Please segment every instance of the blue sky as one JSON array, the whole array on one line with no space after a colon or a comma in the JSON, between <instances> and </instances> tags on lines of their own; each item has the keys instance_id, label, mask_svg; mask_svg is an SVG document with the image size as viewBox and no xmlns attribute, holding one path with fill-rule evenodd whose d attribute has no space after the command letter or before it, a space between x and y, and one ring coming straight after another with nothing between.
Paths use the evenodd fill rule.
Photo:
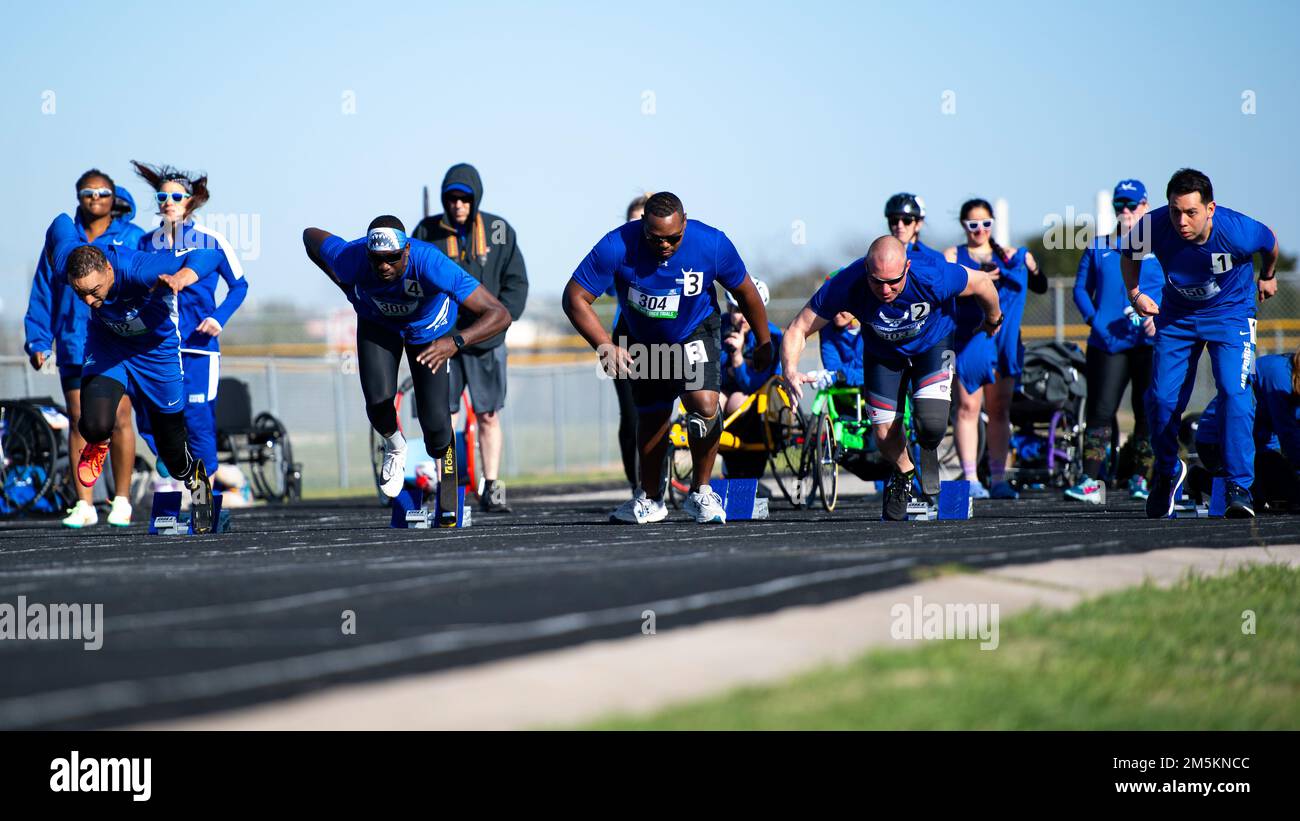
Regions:
<instances>
[{"instance_id":1,"label":"blue sky","mask_svg":"<svg viewBox=\"0 0 1300 821\"><path fill-rule=\"evenodd\" d=\"M579 260L641 189L671 189L683 197L690 215L728 231L756 276L774 277L813 262L838 264L884 229L881 208L890 192L910 189L926 197L931 241L955 237L958 203L972 194L1011 201L1013 237L1041 231L1045 214L1092 210L1095 191L1129 175L1145 179L1159 203L1169 173L1186 164L1210 173L1219 201L1274 226L1284 249L1300 248L1300 222L1292 187L1300 177L1295 135L1300 132L1300 73L1291 62L1300 16L1294 3L1095 3L1077 7L1035 3L711 3L572 3L190 4L170 13L157 4L27 4L9 9L0 39L0 144L6 157L0 206L0 295L5 319L20 317L43 230L56 213L74 208L73 182L85 167L101 166L143 201L149 190L128 172L131 158L208 171L213 197L207 211L258 218L260 254L245 261L252 303L272 298L325 306L342 302L301 252L300 230L310 224L355 237L378 212L418 219L421 184L437 185L449 164L472 161L485 178L485 209L504 215L517 228L536 298L556 295ZM557 311L555 299L534 299L529 312ZM794 221L806 225L806 245L791 242ZM1254 92L1255 114L1241 112L1246 91ZM343 113L344 93L355 93L355 114Z\"/></svg>"}]
</instances>

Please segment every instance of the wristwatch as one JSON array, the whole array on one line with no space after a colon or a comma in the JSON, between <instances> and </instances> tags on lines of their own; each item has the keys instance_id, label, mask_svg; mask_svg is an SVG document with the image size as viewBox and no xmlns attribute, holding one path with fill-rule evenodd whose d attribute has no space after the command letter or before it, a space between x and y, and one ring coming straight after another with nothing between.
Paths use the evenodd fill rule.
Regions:
<instances>
[{"instance_id":1,"label":"wristwatch","mask_svg":"<svg viewBox=\"0 0 1300 821\"><path fill-rule=\"evenodd\" d=\"M991 322L986 316L984 324L989 325L993 328L996 329L1001 327L1003 323L1005 318L1005 313L999 314L998 318L996 322Z\"/></svg>"},{"instance_id":2,"label":"wristwatch","mask_svg":"<svg viewBox=\"0 0 1300 821\"><path fill-rule=\"evenodd\" d=\"M1259 282L1269 281L1273 281L1276 277L1276 270L1271 275L1266 277L1261 275L1259 278Z\"/></svg>"},{"instance_id":3,"label":"wristwatch","mask_svg":"<svg viewBox=\"0 0 1300 821\"><path fill-rule=\"evenodd\" d=\"M455 345L458 350L462 349L466 344L464 339L461 335L457 333L452 333L451 338Z\"/></svg>"},{"instance_id":4,"label":"wristwatch","mask_svg":"<svg viewBox=\"0 0 1300 821\"><path fill-rule=\"evenodd\" d=\"M1129 297L1130 305L1136 309L1137 307L1137 301L1143 294L1140 290Z\"/></svg>"}]
</instances>

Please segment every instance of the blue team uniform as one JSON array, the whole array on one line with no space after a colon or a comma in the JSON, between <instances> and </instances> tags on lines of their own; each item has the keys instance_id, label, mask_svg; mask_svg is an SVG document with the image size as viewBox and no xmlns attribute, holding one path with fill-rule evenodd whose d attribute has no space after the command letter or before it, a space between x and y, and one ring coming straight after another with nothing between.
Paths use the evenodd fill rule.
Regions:
<instances>
[{"instance_id":1,"label":"blue team uniform","mask_svg":"<svg viewBox=\"0 0 1300 821\"><path fill-rule=\"evenodd\" d=\"M1095 238L1080 259L1073 291L1074 301L1082 317L1092 327L1087 346L1096 346L1110 354L1116 354L1140 346L1152 346L1155 338L1145 333L1140 324L1134 323L1125 309L1131 310L1120 266L1119 240L1113 235ZM1152 255L1141 261L1140 287L1160 305L1164 274L1157 259Z\"/></svg>"},{"instance_id":2,"label":"blue team uniform","mask_svg":"<svg viewBox=\"0 0 1300 821\"><path fill-rule=\"evenodd\" d=\"M1256 404L1253 437L1254 445L1280 451L1296 470L1300 470L1300 404L1293 396L1291 356L1286 354L1259 357L1256 371L1250 381ZM1196 439L1199 444L1221 445L1224 440L1224 432L1220 398L1216 396L1208 405L1200 419Z\"/></svg>"},{"instance_id":3,"label":"blue team uniform","mask_svg":"<svg viewBox=\"0 0 1300 821\"><path fill-rule=\"evenodd\" d=\"M829 323L819 331L819 348L823 369L837 372L847 386L861 386L863 382L863 348L860 324L852 324L843 328L837 328L833 323Z\"/></svg>"},{"instance_id":4,"label":"blue team uniform","mask_svg":"<svg viewBox=\"0 0 1300 821\"><path fill-rule=\"evenodd\" d=\"M347 295L359 317L398 333L407 345L425 345L450 333L455 327L459 305L464 303L480 283L432 244L410 238L408 263L402 277L389 283L383 282L370 268L365 236L349 242L332 235L321 244L320 254L347 290Z\"/></svg>"},{"instance_id":5,"label":"blue team uniform","mask_svg":"<svg viewBox=\"0 0 1300 821\"><path fill-rule=\"evenodd\" d=\"M184 408L183 380L175 295L167 287L159 285L158 276L189 268L202 279L216 276L216 268L224 259L219 251L193 250L177 254L154 254L112 245L101 248L115 273L114 283L100 308L92 310L86 336L83 379L106 376L123 384L137 402L142 396L164 413L181 413ZM70 254L85 242L69 216L60 214L46 231L51 268L62 277Z\"/></svg>"},{"instance_id":6,"label":"blue team uniform","mask_svg":"<svg viewBox=\"0 0 1300 821\"><path fill-rule=\"evenodd\" d=\"M683 238L672 258L661 262L644 246L642 220L635 220L610 231L597 243L572 274L572 279L592 296L604 294L612 287L618 300L620 314L632 337L643 343L681 343L706 319L718 313L714 281L733 291L740 286L746 275L745 266L734 246L722 231L695 220L687 220Z\"/></svg>"},{"instance_id":7,"label":"blue team uniform","mask_svg":"<svg viewBox=\"0 0 1300 821\"><path fill-rule=\"evenodd\" d=\"M967 392L974 393L984 385L993 383L1000 377L1017 377L1022 371L1024 348L1021 338L1021 327L1028 286L1028 268L1025 260L1027 251L1023 248L1016 251L1009 263L994 253L994 259L999 269L999 277L995 284L1004 321L998 333L991 338L980 329L985 316L974 298L960 301L956 346L956 362L957 374ZM968 246L957 246L957 263L978 270L981 264L970 255Z\"/></svg>"},{"instance_id":8,"label":"blue team uniform","mask_svg":"<svg viewBox=\"0 0 1300 821\"><path fill-rule=\"evenodd\" d=\"M865 257L850 264L821 285L808 305L821 318L831 321L837 312L848 311L860 320L864 362L872 362L863 377L874 421L891 421L897 410L898 392L904 370L913 369L914 395L922 399L933 393L935 398L948 398L952 367L950 346L956 326L957 296L969 285L966 269L942 260L910 257L911 265L905 285L892 303L881 302L869 288Z\"/></svg>"},{"instance_id":9,"label":"blue team uniform","mask_svg":"<svg viewBox=\"0 0 1300 821\"><path fill-rule=\"evenodd\" d=\"M757 344L757 339L752 329L745 334L742 352L742 361L739 367L731 367L725 351L723 353L724 364L721 375L721 388L723 393L741 392L749 395L759 390L772 376L780 374L782 370L779 357L774 356L772 362L766 370L756 370L743 355L751 355ZM780 351L783 337L782 329L769 321L768 326L773 350Z\"/></svg>"},{"instance_id":10,"label":"blue team uniform","mask_svg":"<svg viewBox=\"0 0 1300 821\"><path fill-rule=\"evenodd\" d=\"M942 262L947 262L942 251L926 246L918 240L916 240L906 245L906 251L909 258L923 257L932 259Z\"/></svg>"},{"instance_id":11,"label":"blue team uniform","mask_svg":"<svg viewBox=\"0 0 1300 821\"><path fill-rule=\"evenodd\" d=\"M1154 352L1152 383L1146 397L1156 471L1168 475L1175 473L1178 457L1178 432L1181 415L1189 400L1201 351L1208 345L1224 423L1224 462L1228 479L1249 490L1254 480L1254 444L1252 433L1256 405L1249 383L1255 360L1255 300L1252 257L1257 252L1272 250L1276 242L1271 229L1254 219L1219 205L1214 213L1210 238L1201 246L1183 239L1170 221L1167 205L1149 212L1120 243L1124 253L1135 260L1154 253L1165 274Z\"/></svg>"},{"instance_id":12,"label":"blue team uniform","mask_svg":"<svg viewBox=\"0 0 1300 821\"><path fill-rule=\"evenodd\" d=\"M80 389L86 336L90 310L75 294L64 276L51 267L48 259L50 250L47 244L40 252L24 321L26 341L24 346L28 355L50 351L54 352L64 390ZM130 221L134 214L134 202L124 188L118 187L117 194L132 205L132 210L112 221L107 229L92 244L102 247L123 247L135 250L144 231ZM82 244L87 240L79 209L73 224Z\"/></svg>"},{"instance_id":13,"label":"blue team uniform","mask_svg":"<svg viewBox=\"0 0 1300 821\"><path fill-rule=\"evenodd\" d=\"M185 411L190 447L194 456L204 462L209 476L217 470L216 400L220 376L220 338L197 331L198 326L207 318L215 319L224 329L245 298L249 288L233 246L220 234L187 219L176 238L181 249L206 249L221 252L222 258L215 277L206 277L183 290L179 296L178 323L184 372ZM140 240L140 249L152 253L173 254L172 233L160 225ZM147 414L138 414L137 422L141 434L151 449L156 451ZM226 282L227 294L219 305L215 300L218 279Z\"/></svg>"}]
</instances>

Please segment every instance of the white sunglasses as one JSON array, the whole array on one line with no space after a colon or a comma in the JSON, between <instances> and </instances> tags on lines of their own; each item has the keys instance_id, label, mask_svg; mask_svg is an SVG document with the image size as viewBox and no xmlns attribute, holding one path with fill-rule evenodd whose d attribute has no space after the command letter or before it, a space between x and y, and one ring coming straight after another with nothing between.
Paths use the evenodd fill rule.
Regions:
<instances>
[{"instance_id":1,"label":"white sunglasses","mask_svg":"<svg viewBox=\"0 0 1300 821\"><path fill-rule=\"evenodd\" d=\"M994 219L986 219L982 220L966 220L964 223L966 230L973 233L980 229L987 230L991 229L994 223Z\"/></svg>"}]
</instances>

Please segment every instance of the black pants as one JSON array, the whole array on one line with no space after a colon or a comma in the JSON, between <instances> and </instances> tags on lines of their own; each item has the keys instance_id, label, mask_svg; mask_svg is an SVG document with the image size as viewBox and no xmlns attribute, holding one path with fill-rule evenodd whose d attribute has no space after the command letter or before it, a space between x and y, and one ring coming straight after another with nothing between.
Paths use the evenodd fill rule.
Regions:
<instances>
[{"instance_id":1,"label":"black pants","mask_svg":"<svg viewBox=\"0 0 1300 821\"><path fill-rule=\"evenodd\" d=\"M117 410L126 389L118 380L102 375L94 375L83 380L81 398L81 416L77 427L88 443L101 443L110 440L116 422ZM188 445L188 432L184 412L164 413L145 397L137 397L148 417L159 456L172 476L182 481L188 480L194 473L196 463Z\"/></svg>"},{"instance_id":2,"label":"black pants","mask_svg":"<svg viewBox=\"0 0 1300 821\"><path fill-rule=\"evenodd\" d=\"M1135 472L1146 474L1149 469L1150 438L1144 398L1151 381L1153 356L1153 347L1140 344L1126 351L1112 354L1097 345L1089 345L1086 354L1087 397L1085 407L1086 432L1084 472L1090 477L1099 478L1102 465L1106 458L1105 448L1112 440L1117 424L1116 416L1125 388L1131 386L1130 404L1135 418L1133 437L1136 454Z\"/></svg>"},{"instance_id":3,"label":"black pants","mask_svg":"<svg viewBox=\"0 0 1300 821\"><path fill-rule=\"evenodd\" d=\"M446 365L435 372L416 362L416 356L423 346L406 345L398 332L361 318L357 327L358 365L369 421L378 433L388 437L399 429L395 401L398 385L397 380L401 356L405 348L413 380L415 411L424 435L426 451L436 458L452 441L452 425L449 407L449 379Z\"/></svg>"},{"instance_id":4,"label":"black pants","mask_svg":"<svg viewBox=\"0 0 1300 821\"><path fill-rule=\"evenodd\" d=\"M632 487L639 486L639 475L637 467L637 451L636 442L637 414L632 394L631 379L612 379L618 402L619 422L617 435L622 462L627 480Z\"/></svg>"}]
</instances>

